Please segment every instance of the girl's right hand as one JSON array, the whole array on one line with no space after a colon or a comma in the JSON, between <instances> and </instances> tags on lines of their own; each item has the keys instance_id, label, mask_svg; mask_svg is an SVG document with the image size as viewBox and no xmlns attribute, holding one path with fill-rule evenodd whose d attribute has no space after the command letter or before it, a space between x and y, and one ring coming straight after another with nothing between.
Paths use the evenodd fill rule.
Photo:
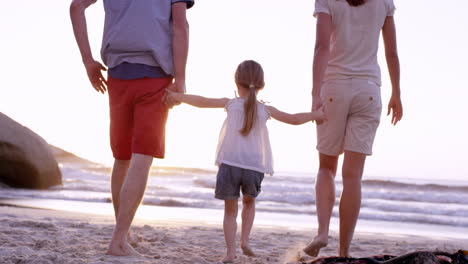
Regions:
<instances>
[{"instance_id":1,"label":"girl's right hand","mask_svg":"<svg viewBox=\"0 0 468 264\"><path fill-rule=\"evenodd\" d=\"M179 100L177 99L177 95L178 93L173 91L168 88L166 88L166 92L162 99L164 103L165 103L167 107L172 108L174 105L179 104L180 104Z\"/></svg>"}]
</instances>

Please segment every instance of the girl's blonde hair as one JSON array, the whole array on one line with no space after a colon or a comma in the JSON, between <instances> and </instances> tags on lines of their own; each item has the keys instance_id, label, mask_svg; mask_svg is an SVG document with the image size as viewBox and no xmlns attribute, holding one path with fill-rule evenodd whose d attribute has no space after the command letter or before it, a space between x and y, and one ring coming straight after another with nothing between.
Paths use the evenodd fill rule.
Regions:
<instances>
[{"instance_id":1,"label":"girl's blonde hair","mask_svg":"<svg viewBox=\"0 0 468 264\"><path fill-rule=\"evenodd\" d=\"M257 114L257 103L256 92L264 87L264 73L262 68L260 64L252 60L247 60L239 64L235 73L235 81L237 85L245 89L249 89L249 94L247 99L244 104L244 110L245 114L244 119L244 123L243 128L239 131L243 136L247 136L251 130L255 123Z\"/></svg>"},{"instance_id":2,"label":"girl's blonde hair","mask_svg":"<svg viewBox=\"0 0 468 264\"><path fill-rule=\"evenodd\" d=\"M358 6L363 4L367 1L365 0L345 0L347 1L349 5L354 6Z\"/></svg>"}]
</instances>

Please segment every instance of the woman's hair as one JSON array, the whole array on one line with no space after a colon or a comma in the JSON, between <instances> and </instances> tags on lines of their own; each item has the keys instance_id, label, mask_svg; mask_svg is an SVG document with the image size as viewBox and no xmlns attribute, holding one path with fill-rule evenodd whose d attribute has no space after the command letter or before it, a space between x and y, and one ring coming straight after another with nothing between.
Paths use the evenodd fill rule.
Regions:
<instances>
[{"instance_id":1,"label":"woman's hair","mask_svg":"<svg viewBox=\"0 0 468 264\"><path fill-rule=\"evenodd\" d=\"M239 64L235 73L235 83L245 89L249 90L249 94L247 99L244 104L244 110L245 114L244 119L244 123L243 128L239 131L243 136L247 136L251 130L255 122L257 113L257 104L256 91L261 89L265 86L264 79L264 73L262 68L260 64L252 60L247 60Z\"/></svg>"},{"instance_id":2,"label":"woman's hair","mask_svg":"<svg viewBox=\"0 0 468 264\"><path fill-rule=\"evenodd\" d=\"M358 6L363 4L367 1L365 0L345 0L347 1L349 5L354 6Z\"/></svg>"}]
</instances>

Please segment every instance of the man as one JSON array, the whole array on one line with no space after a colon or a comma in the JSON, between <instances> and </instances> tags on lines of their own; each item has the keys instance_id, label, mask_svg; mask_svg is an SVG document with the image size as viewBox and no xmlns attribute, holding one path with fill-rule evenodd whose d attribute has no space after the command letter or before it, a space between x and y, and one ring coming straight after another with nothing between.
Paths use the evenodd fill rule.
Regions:
<instances>
[{"instance_id":1,"label":"man","mask_svg":"<svg viewBox=\"0 0 468 264\"><path fill-rule=\"evenodd\" d=\"M188 51L188 24L186 18L186 10L194 5L194 0L147 0L143 1L127 0L104 0L105 18L104 33L101 50L101 58L108 68L108 76L107 81L101 73L107 69L93 58L88 39L85 10L98 0L73 0L70 7L70 14L76 39L89 80L96 91L103 93L109 92L110 118L110 143L115 161L113 166L111 182L112 197L116 220L116 224L107 254L119 256L138 254L130 245L127 240L131 224L137 209L142 200L146 186L149 172L153 157L164 158L165 128L168 111L176 102L164 98L166 88L174 91L185 92L185 69Z\"/></svg>"}]
</instances>

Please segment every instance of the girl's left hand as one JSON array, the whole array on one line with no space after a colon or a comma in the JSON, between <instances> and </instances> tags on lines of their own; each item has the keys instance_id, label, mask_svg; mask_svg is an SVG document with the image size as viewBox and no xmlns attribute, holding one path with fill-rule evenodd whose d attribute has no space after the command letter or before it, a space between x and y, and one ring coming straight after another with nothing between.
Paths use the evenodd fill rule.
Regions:
<instances>
[{"instance_id":1,"label":"girl's left hand","mask_svg":"<svg viewBox=\"0 0 468 264\"><path fill-rule=\"evenodd\" d=\"M319 111L319 109L321 110L325 117L325 111L324 106L322 100L320 96L313 96L312 103L312 108L311 110L312 112ZM325 121L321 120L316 120L316 124L319 125L320 125Z\"/></svg>"}]
</instances>

